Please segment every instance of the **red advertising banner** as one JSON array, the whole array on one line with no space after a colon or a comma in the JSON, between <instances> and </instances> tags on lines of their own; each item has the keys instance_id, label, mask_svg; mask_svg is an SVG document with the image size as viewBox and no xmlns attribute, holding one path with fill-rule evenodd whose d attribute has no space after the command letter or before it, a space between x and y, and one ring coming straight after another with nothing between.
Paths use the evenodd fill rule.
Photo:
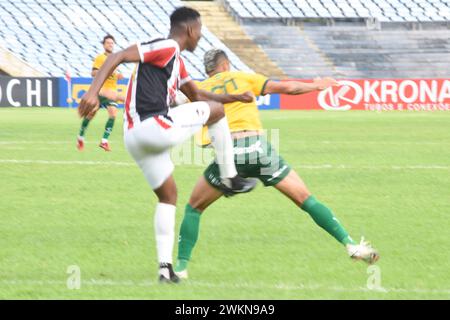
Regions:
<instances>
[{"instance_id":1,"label":"red advertising banner","mask_svg":"<svg viewBox=\"0 0 450 320\"><path fill-rule=\"evenodd\" d=\"M297 96L283 95L280 96L280 109L308 110L337 110L341 111L352 110L382 111L397 110L426 111L434 111L443 110L450 111L450 79L353 79L351 80L339 80L340 86L331 88L320 92L315 92ZM300 81L310 82L310 80L302 80Z\"/></svg>"}]
</instances>

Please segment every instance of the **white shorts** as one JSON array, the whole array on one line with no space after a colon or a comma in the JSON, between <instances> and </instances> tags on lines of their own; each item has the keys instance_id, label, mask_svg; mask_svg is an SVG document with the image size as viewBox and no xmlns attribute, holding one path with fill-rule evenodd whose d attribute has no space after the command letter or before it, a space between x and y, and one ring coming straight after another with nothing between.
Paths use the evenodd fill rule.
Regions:
<instances>
[{"instance_id":1,"label":"white shorts","mask_svg":"<svg viewBox=\"0 0 450 320\"><path fill-rule=\"evenodd\" d=\"M151 117L135 125L131 130L124 128L124 140L126 148L143 172L144 175L153 190L159 188L173 172L174 166L170 156L170 152L171 148L185 141L201 129L206 123L210 115L210 109L208 103L200 101L181 105L174 108L169 109L168 116L159 116Z\"/></svg>"}]
</instances>

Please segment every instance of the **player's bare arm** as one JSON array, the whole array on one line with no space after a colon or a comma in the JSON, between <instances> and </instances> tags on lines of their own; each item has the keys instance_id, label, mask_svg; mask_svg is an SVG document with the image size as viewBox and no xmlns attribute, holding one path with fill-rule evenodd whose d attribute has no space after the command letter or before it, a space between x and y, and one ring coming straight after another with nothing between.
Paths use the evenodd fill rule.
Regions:
<instances>
[{"instance_id":1,"label":"player's bare arm","mask_svg":"<svg viewBox=\"0 0 450 320\"><path fill-rule=\"evenodd\" d=\"M124 79L124 77L122 73L118 71L114 72L113 75L117 77L118 80L120 80ZM92 68L91 76L94 78L97 74L99 69L95 68L93 70Z\"/></svg>"},{"instance_id":2,"label":"player's bare arm","mask_svg":"<svg viewBox=\"0 0 450 320\"><path fill-rule=\"evenodd\" d=\"M246 103L252 102L254 98L253 94L250 92L246 92L242 94L217 94L206 91L198 88L194 81L189 81L179 88L187 96L190 101L204 101L211 100L220 102L224 104L233 102L238 101Z\"/></svg>"},{"instance_id":3,"label":"player's bare arm","mask_svg":"<svg viewBox=\"0 0 450 320\"><path fill-rule=\"evenodd\" d=\"M268 81L264 90L263 94L272 94L276 93L292 95L298 95L308 93L310 92L323 90L333 86L339 86L339 83L335 79L328 77L322 78L316 78L313 82L309 83L298 81L286 81L280 82L272 81Z\"/></svg>"},{"instance_id":4,"label":"player's bare arm","mask_svg":"<svg viewBox=\"0 0 450 320\"><path fill-rule=\"evenodd\" d=\"M99 103L98 98L99 91L106 80L116 69L119 64L127 62L140 62L140 57L137 45L132 45L126 49L109 55L105 62L102 66L97 72L92 84L87 92L82 98L78 108L78 112L81 117L84 117L88 115L97 108Z\"/></svg>"},{"instance_id":5,"label":"player's bare arm","mask_svg":"<svg viewBox=\"0 0 450 320\"><path fill-rule=\"evenodd\" d=\"M125 97L116 92L117 91L102 88L99 92L99 95L103 96L109 99L114 101L123 102L125 101ZM112 74L118 78L116 79L121 80L125 77L119 72L117 71ZM94 79L97 74L99 70L100 69L95 68L93 69L92 70L91 75Z\"/></svg>"}]
</instances>

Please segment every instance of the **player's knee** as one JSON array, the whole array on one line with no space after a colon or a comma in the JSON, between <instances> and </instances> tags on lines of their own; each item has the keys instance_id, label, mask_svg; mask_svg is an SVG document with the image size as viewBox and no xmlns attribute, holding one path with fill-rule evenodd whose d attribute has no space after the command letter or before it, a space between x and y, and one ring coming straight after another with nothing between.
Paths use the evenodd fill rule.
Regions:
<instances>
[{"instance_id":1,"label":"player's knee","mask_svg":"<svg viewBox=\"0 0 450 320\"><path fill-rule=\"evenodd\" d=\"M176 189L173 193L167 194L162 194L158 195L158 200L160 203L164 203L174 205L176 205L177 199L177 193Z\"/></svg>"},{"instance_id":2,"label":"player's knee","mask_svg":"<svg viewBox=\"0 0 450 320\"><path fill-rule=\"evenodd\" d=\"M155 192L157 196L160 203L164 203L174 205L176 205L177 199L177 190L175 186L167 186L169 187L162 188L155 190Z\"/></svg>"},{"instance_id":3,"label":"player's knee","mask_svg":"<svg viewBox=\"0 0 450 320\"><path fill-rule=\"evenodd\" d=\"M191 204L190 202L190 206L194 209L200 214L202 214L205 209L206 211L207 206L206 206L199 204Z\"/></svg>"},{"instance_id":4,"label":"player's knee","mask_svg":"<svg viewBox=\"0 0 450 320\"><path fill-rule=\"evenodd\" d=\"M223 104L219 102L213 101L207 101L208 104L210 108L210 116L208 122L208 124L214 123L225 117L225 113Z\"/></svg>"},{"instance_id":5,"label":"player's knee","mask_svg":"<svg viewBox=\"0 0 450 320\"><path fill-rule=\"evenodd\" d=\"M109 117L112 118L116 118L117 114L117 108L113 107L110 107L108 111L109 111Z\"/></svg>"},{"instance_id":6,"label":"player's knee","mask_svg":"<svg viewBox=\"0 0 450 320\"><path fill-rule=\"evenodd\" d=\"M298 206L302 206L305 201L311 196L311 193L306 189L301 189L296 198L296 202Z\"/></svg>"},{"instance_id":7,"label":"player's knee","mask_svg":"<svg viewBox=\"0 0 450 320\"><path fill-rule=\"evenodd\" d=\"M203 196L199 194L195 194L195 191L191 196L189 200L189 205L194 209L200 212L201 213L207 208L208 204L205 201Z\"/></svg>"}]
</instances>

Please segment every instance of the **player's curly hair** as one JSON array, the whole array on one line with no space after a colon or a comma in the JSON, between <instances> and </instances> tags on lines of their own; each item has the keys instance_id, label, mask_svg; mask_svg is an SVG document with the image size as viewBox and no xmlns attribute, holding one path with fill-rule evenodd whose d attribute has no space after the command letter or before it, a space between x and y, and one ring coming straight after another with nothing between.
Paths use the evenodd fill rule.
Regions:
<instances>
[{"instance_id":1,"label":"player's curly hair","mask_svg":"<svg viewBox=\"0 0 450 320\"><path fill-rule=\"evenodd\" d=\"M170 26L173 27L179 26L180 24L195 20L196 20L200 17L200 13L196 10L189 7L184 6L182 7L178 7L170 16Z\"/></svg>"}]
</instances>

